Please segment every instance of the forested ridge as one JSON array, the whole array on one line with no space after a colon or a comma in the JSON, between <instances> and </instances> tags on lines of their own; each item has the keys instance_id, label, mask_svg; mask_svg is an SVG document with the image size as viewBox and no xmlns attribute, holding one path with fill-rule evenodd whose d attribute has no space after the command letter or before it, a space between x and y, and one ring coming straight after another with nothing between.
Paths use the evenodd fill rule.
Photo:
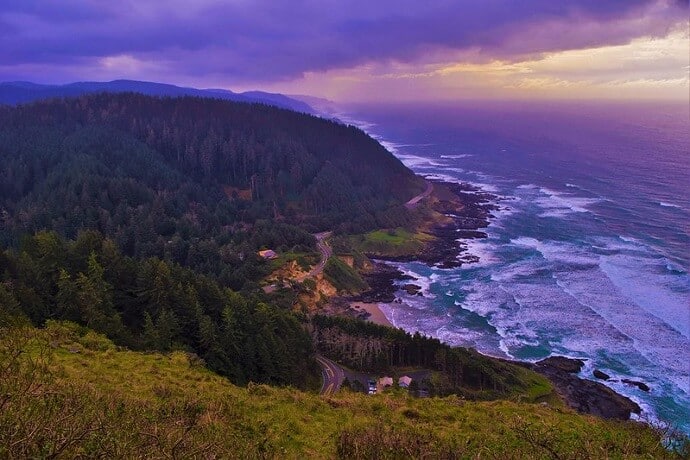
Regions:
<instances>
[{"instance_id":1,"label":"forested ridge","mask_svg":"<svg viewBox=\"0 0 690 460\"><path fill-rule=\"evenodd\" d=\"M309 232L325 229L350 232L409 223L409 215L401 204L421 188L420 180L379 144L357 128L303 114L261 105L189 97L159 98L130 93L91 95L73 99L55 99L12 108L0 108L0 225L3 245L16 246L22 235L49 228L70 239L82 229L92 229L112 238L127 256L156 257L181 264L211 276L236 289L265 275L254 255L259 247L314 248Z\"/></svg>"},{"instance_id":2,"label":"forested ridge","mask_svg":"<svg viewBox=\"0 0 690 460\"><path fill-rule=\"evenodd\" d=\"M190 97L163 98L127 93L90 95L71 99L56 99L15 107L0 107L0 232L3 248L0 257L0 320L23 318L40 327L48 320L70 320L105 334L117 344L138 350L185 350L198 356L212 369L240 385L252 381L306 388L317 384L318 374L312 341L305 326L309 319L292 314L290 298L267 298L257 283L271 271L271 264L256 254L263 247L283 252L306 253L315 251L314 230L354 231L404 223L410 218L402 204L420 189L420 180L379 144L357 128L269 106Z\"/></svg>"},{"instance_id":3,"label":"forested ridge","mask_svg":"<svg viewBox=\"0 0 690 460\"><path fill-rule=\"evenodd\" d=\"M154 258L136 259L122 255L114 242L93 231L83 231L74 242L62 240L55 232L43 231L24 239L20 251L0 251L0 327L26 319L39 326L50 320L67 320L76 322L106 335L118 344L133 349L162 351L185 350L198 356L213 370L240 385L253 381L306 388L317 380L311 340L300 320L292 313L277 306L263 302L251 295L238 293L223 287L213 280L176 264Z\"/></svg>"},{"instance_id":4,"label":"forested ridge","mask_svg":"<svg viewBox=\"0 0 690 460\"><path fill-rule=\"evenodd\" d=\"M58 99L0 110L0 228L5 249L0 254L0 321L22 318L40 326L51 320L69 320L105 334L117 344L138 350L184 350L196 354L210 368L240 385L251 381L313 388L318 379L314 342L322 353L358 369L383 369L393 366L423 366L441 371L449 377L439 394L458 393L464 387L500 397L520 385L509 369L463 351L453 351L434 340L355 322L322 317L310 318L292 313L293 300L282 291L269 297L257 285L271 271L271 264L256 254L262 247L295 254L315 251L314 230L356 232L407 225L413 219L403 203L423 189L423 182L363 131L331 121L261 105L196 98L159 98L133 94L100 94L71 99ZM334 257L326 265L323 274L343 291L356 291L364 285L360 277Z\"/></svg>"}]
</instances>

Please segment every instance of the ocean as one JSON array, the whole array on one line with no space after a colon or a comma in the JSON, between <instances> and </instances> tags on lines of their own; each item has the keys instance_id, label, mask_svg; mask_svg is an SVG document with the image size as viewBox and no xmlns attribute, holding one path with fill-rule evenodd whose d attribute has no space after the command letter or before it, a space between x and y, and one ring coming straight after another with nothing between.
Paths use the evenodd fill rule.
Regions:
<instances>
[{"instance_id":1,"label":"ocean","mask_svg":"<svg viewBox=\"0 0 690 460\"><path fill-rule=\"evenodd\" d=\"M469 346L489 355L535 362L553 354L586 359L581 377L593 379L592 372L597 368L612 377L606 384L637 402L643 409L642 420L669 424L690 435L690 117L687 104L672 105L488 103L469 102L453 104L350 107L344 121L358 125L378 139L417 174L452 182L469 182L496 196L499 207L487 230L488 238L460 242L480 261L454 269L442 269L418 263L397 263L398 268L414 277L423 288L423 298L397 293L404 302L381 306L393 325L439 338L452 345ZM647 393L620 380L640 380L651 388Z\"/></svg>"}]
</instances>

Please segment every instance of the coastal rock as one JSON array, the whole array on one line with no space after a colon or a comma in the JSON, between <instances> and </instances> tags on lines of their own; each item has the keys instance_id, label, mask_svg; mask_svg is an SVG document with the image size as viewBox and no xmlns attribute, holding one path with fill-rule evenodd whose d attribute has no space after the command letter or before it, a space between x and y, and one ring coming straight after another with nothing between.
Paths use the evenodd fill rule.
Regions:
<instances>
[{"instance_id":1,"label":"coastal rock","mask_svg":"<svg viewBox=\"0 0 690 460\"><path fill-rule=\"evenodd\" d=\"M580 360L562 357L550 357L531 366L533 370L547 377L553 384L557 392L569 406L579 412L593 415L608 419L629 420L631 413L639 414L642 410L637 404L628 398L619 394L601 383L580 378L572 374L579 371L584 363Z\"/></svg>"},{"instance_id":2,"label":"coastal rock","mask_svg":"<svg viewBox=\"0 0 690 460\"><path fill-rule=\"evenodd\" d=\"M414 279L408 275L406 275L396 268L386 264L378 262L374 264L372 268L368 272L363 274L364 279L370 287L370 289L358 295L349 298L350 301L357 301L373 303L390 303L396 301L395 291L397 290L396 281Z\"/></svg>"},{"instance_id":3,"label":"coastal rock","mask_svg":"<svg viewBox=\"0 0 690 460\"><path fill-rule=\"evenodd\" d=\"M420 286L413 284L409 283L411 284L406 284L401 288L409 295L422 295Z\"/></svg>"},{"instance_id":4,"label":"coastal rock","mask_svg":"<svg viewBox=\"0 0 690 460\"><path fill-rule=\"evenodd\" d=\"M501 209L495 203L499 198L489 193L482 192L479 188L470 184L458 184L439 181L432 181L436 185L434 192L436 199L432 205L433 210L446 216L450 220L437 224L426 232L436 238L428 243L421 254L417 254L382 258L386 260L402 262L419 261L428 265L444 269L456 268L468 263L478 262L478 257L465 257L466 245L460 243L464 240L483 238L487 238L487 234L482 229L488 226L492 211Z\"/></svg>"},{"instance_id":5,"label":"coastal rock","mask_svg":"<svg viewBox=\"0 0 690 460\"><path fill-rule=\"evenodd\" d=\"M594 377L598 379L605 380L609 380L610 378L610 376L602 371L598 369L595 369L593 373Z\"/></svg>"},{"instance_id":6,"label":"coastal rock","mask_svg":"<svg viewBox=\"0 0 690 460\"><path fill-rule=\"evenodd\" d=\"M585 364L583 360L571 358L560 356L552 356L538 362L537 364L543 366L551 367L563 371L567 373L578 373Z\"/></svg>"},{"instance_id":7,"label":"coastal rock","mask_svg":"<svg viewBox=\"0 0 690 460\"><path fill-rule=\"evenodd\" d=\"M648 392L650 391L650 387L644 383L643 382L626 379L622 379L621 381L629 385L638 387L639 389L643 391Z\"/></svg>"}]
</instances>

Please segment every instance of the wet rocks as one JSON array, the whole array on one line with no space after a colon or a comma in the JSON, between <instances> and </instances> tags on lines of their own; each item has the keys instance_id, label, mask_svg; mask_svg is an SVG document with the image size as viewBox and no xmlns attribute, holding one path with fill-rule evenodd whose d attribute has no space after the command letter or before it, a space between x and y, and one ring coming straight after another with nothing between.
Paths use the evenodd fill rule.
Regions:
<instances>
[{"instance_id":1,"label":"wet rocks","mask_svg":"<svg viewBox=\"0 0 690 460\"><path fill-rule=\"evenodd\" d=\"M639 389L643 391L648 392L650 391L650 387L644 383L639 381L632 380L626 379L622 379L621 381L629 385L638 387Z\"/></svg>"},{"instance_id":2,"label":"wet rocks","mask_svg":"<svg viewBox=\"0 0 690 460\"><path fill-rule=\"evenodd\" d=\"M562 371L568 373L578 373L585 364L583 360L579 359L570 358L561 356L552 356L538 362L537 365L545 366L554 368Z\"/></svg>"},{"instance_id":3,"label":"wet rocks","mask_svg":"<svg viewBox=\"0 0 690 460\"><path fill-rule=\"evenodd\" d=\"M593 372L593 376L598 379L603 380L609 380L610 378L610 376L602 371L598 369L595 369Z\"/></svg>"},{"instance_id":4,"label":"wet rocks","mask_svg":"<svg viewBox=\"0 0 690 460\"><path fill-rule=\"evenodd\" d=\"M413 278L408 275L406 275L395 267L383 263L377 262L369 272L363 274L364 279L370 287L370 289L356 296L350 297L349 300L354 301L377 303L387 303L394 302L396 298L395 293L397 289L395 282L401 280L409 280Z\"/></svg>"},{"instance_id":5,"label":"wet rocks","mask_svg":"<svg viewBox=\"0 0 690 460\"><path fill-rule=\"evenodd\" d=\"M572 408L580 412L610 419L629 420L631 413L640 414L641 408L637 404L628 398L619 394L601 383L580 378L573 374L579 372L584 364L583 360L554 356L543 360L531 366L533 370L547 377L553 384L557 392L566 402Z\"/></svg>"},{"instance_id":6,"label":"wet rocks","mask_svg":"<svg viewBox=\"0 0 690 460\"><path fill-rule=\"evenodd\" d=\"M402 286L402 289L409 295L413 295L422 296L421 287L417 285L409 283Z\"/></svg>"}]
</instances>

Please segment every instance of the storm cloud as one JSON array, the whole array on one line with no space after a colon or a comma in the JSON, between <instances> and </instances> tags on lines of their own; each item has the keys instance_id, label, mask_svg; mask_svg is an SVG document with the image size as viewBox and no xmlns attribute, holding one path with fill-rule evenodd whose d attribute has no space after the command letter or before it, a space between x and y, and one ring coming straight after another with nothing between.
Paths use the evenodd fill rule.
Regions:
<instances>
[{"instance_id":1,"label":"storm cloud","mask_svg":"<svg viewBox=\"0 0 690 460\"><path fill-rule=\"evenodd\" d=\"M493 60L513 61L550 52L627 43L640 36L659 37L687 19L687 0L578 0L564 1L542 0L519 1L509 0L433 0L422 2L415 0L340 1L330 0L246 0L156 1L144 0L113 2L89 0L64 0L60 2L29 0L4 0L0 18L0 79L30 78L56 81L96 75L115 78L125 69L141 78L158 78L162 75L221 76L228 82L273 82L298 78L308 72L320 72L382 62L429 63L457 54L467 61L486 62Z\"/></svg>"}]
</instances>

